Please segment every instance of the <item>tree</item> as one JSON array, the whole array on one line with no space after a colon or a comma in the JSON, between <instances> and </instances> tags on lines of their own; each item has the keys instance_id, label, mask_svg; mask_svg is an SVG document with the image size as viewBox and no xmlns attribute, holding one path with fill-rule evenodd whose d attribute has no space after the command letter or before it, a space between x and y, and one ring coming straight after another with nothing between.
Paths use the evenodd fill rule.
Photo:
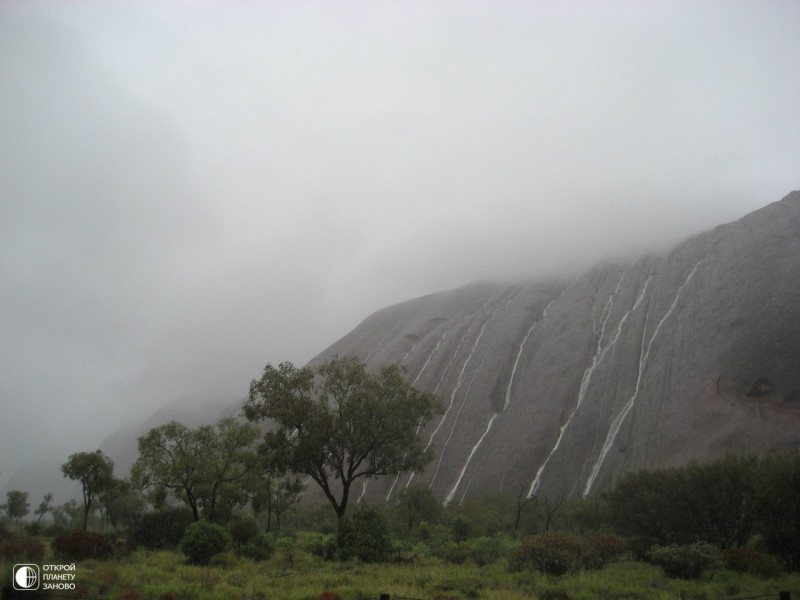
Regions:
<instances>
[{"instance_id":1,"label":"tree","mask_svg":"<svg viewBox=\"0 0 800 600\"><path fill-rule=\"evenodd\" d=\"M114 462L101 451L92 452L83 452L72 454L67 461L61 468L63 475L71 479L81 481L84 507L83 530L87 529L88 518L93 502L100 491L112 480Z\"/></svg>"},{"instance_id":2,"label":"tree","mask_svg":"<svg viewBox=\"0 0 800 600\"><path fill-rule=\"evenodd\" d=\"M549 533L555 517L562 507L565 500L565 496L561 495L555 498L545 497L541 498L541 504L544 514L544 519L545 521L542 533Z\"/></svg>"},{"instance_id":3,"label":"tree","mask_svg":"<svg viewBox=\"0 0 800 600\"><path fill-rule=\"evenodd\" d=\"M404 380L402 368L395 365L386 367L377 375L368 373L365 365L354 358L336 358L316 368L297 368L287 361L277 367L267 364L260 380L251 381L249 397L243 408L245 416L252 421L270 421L274 427L265 436L265 444L273 452L281 468L308 476L318 484L333 508L340 523L346 512L351 486L359 477L369 478L421 470L433 458L433 448L426 449L416 434L442 407L434 396L418 391Z\"/></svg>"},{"instance_id":4,"label":"tree","mask_svg":"<svg viewBox=\"0 0 800 600\"><path fill-rule=\"evenodd\" d=\"M217 514L220 505L225 504L227 509L247 502L244 479L254 467L255 455L253 446L260 433L252 423L240 422L232 417L219 420L215 429L211 427L210 445L205 448L206 470L200 490L200 502L207 519L213 520Z\"/></svg>"},{"instance_id":5,"label":"tree","mask_svg":"<svg viewBox=\"0 0 800 600\"><path fill-rule=\"evenodd\" d=\"M634 548L643 556L645 551L652 545L665 545L687 542L684 532L688 529L688 517L685 512L678 509L679 505L680 472L676 469L663 469L652 471L640 471L627 474L620 478L613 489L605 495L609 504L612 522L620 531L635 538Z\"/></svg>"},{"instance_id":6,"label":"tree","mask_svg":"<svg viewBox=\"0 0 800 600\"><path fill-rule=\"evenodd\" d=\"M514 526L513 531L516 538L522 517L524 511L528 504L537 500L537 496L527 496L523 485L520 485L519 492L516 498L516 504Z\"/></svg>"},{"instance_id":7,"label":"tree","mask_svg":"<svg viewBox=\"0 0 800 600\"><path fill-rule=\"evenodd\" d=\"M28 501L29 494L27 492L23 492L16 490L7 492L7 503L1 508L4 508L11 523L18 522L29 513L29 509L30 505Z\"/></svg>"},{"instance_id":8,"label":"tree","mask_svg":"<svg viewBox=\"0 0 800 600\"><path fill-rule=\"evenodd\" d=\"M37 519L36 524L39 525L44 515L53 510L51 503L53 499L53 494L48 492L44 496L41 502L37 508L34 512L35 515L37 515Z\"/></svg>"},{"instance_id":9,"label":"tree","mask_svg":"<svg viewBox=\"0 0 800 600\"><path fill-rule=\"evenodd\" d=\"M132 467L132 481L140 488L154 487L172 490L191 507L194 520L199 522L201 511L208 520L213 520L222 497L233 497L233 503L243 500L243 491L235 484L247 475L253 465L253 454L251 446L258 436L258 430L251 423L240 423L231 417L220 421L216 426L202 426L191 430L175 420L153 429L139 439L139 457Z\"/></svg>"},{"instance_id":10,"label":"tree","mask_svg":"<svg viewBox=\"0 0 800 600\"><path fill-rule=\"evenodd\" d=\"M762 461L757 478L756 488L758 492L757 500L758 530L763 536L764 546L783 560L788 571L795 572L800 571L800 490L800 451L796 450L785 454L768 457Z\"/></svg>"},{"instance_id":11,"label":"tree","mask_svg":"<svg viewBox=\"0 0 800 600\"><path fill-rule=\"evenodd\" d=\"M78 505L76 500L73 499L53 508L52 512L54 524L56 528L61 529L74 528L76 523L80 518L81 509Z\"/></svg>"},{"instance_id":12,"label":"tree","mask_svg":"<svg viewBox=\"0 0 800 600\"><path fill-rule=\"evenodd\" d=\"M145 501L138 489L127 479L112 479L109 483L100 493L98 497L99 504L105 527L116 529L119 525L132 527L145 511Z\"/></svg>"},{"instance_id":13,"label":"tree","mask_svg":"<svg viewBox=\"0 0 800 600\"><path fill-rule=\"evenodd\" d=\"M371 507L364 507L342 520L337 535L337 543L341 560L347 560L356 559L363 562L384 562L388 557L391 546L388 524L384 514Z\"/></svg>"},{"instance_id":14,"label":"tree","mask_svg":"<svg viewBox=\"0 0 800 600\"><path fill-rule=\"evenodd\" d=\"M267 515L267 522L266 531L270 531L272 526L272 518L275 517L276 528L279 530L281 526L281 516L295 506L300 500L300 495L305 487L299 479L282 476L282 472L276 467L274 457L263 444L259 449L256 457L257 463L248 476L246 486L249 500L253 509L256 514L266 511Z\"/></svg>"},{"instance_id":15,"label":"tree","mask_svg":"<svg viewBox=\"0 0 800 600\"><path fill-rule=\"evenodd\" d=\"M756 514L756 497L755 477L759 469L757 457L729 455L704 464L692 463L684 467L632 473L623 476L607 497L614 522L623 531L637 536L643 547L654 544L662 546L690 544L696 541L703 541L715 545L721 550L746 544L754 529Z\"/></svg>"},{"instance_id":16,"label":"tree","mask_svg":"<svg viewBox=\"0 0 800 600\"><path fill-rule=\"evenodd\" d=\"M419 482L404 489L397 498L396 509L404 524L407 534L411 534L412 530L423 522L433 523L439 519L443 511L443 505L433 494L427 485Z\"/></svg>"},{"instance_id":17,"label":"tree","mask_svg":"<svg viewBox=\"0 0 800 600\"><path fill-rule=\"evenodd\" d=\"M739 456L731 454L704 464L692 463L680 469L680 509L690 515L690 535L716 546L721 550L745 545L752 534L755 522L755 479L758 468L757 456Z\"/></svg>"},{"instance_id":18,"label":"tree","mask_svg":"<svg viewBox=\"0 0 800 600\"><path fill-rule=\"evenodd\" d=\"M199 467L203 461L204 446L207 441L202 435L195 433L178 421L172 421L154 429L138 439L139 457L132 467L131 473L133 482L141 488L155 487L159 489L168 489L181 494L192 511L194 520L199 521L199 511L195 488L201 481L201 471Z\"/></svg>"}]
</instances>

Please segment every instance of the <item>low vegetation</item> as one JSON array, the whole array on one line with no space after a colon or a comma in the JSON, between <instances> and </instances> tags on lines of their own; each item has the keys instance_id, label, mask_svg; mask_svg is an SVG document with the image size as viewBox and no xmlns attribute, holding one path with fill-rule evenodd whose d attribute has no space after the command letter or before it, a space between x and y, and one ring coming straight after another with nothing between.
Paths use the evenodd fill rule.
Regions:
<instances>
[{"instance_id":1,"label":"low vegetation","mask_svg":"<svg viewBox=\"0 0 800 600\"><path fill-rule=\"evenodd\" d=\"M701 579L670 578L659 566L629 559L614 560L599 569L575 570L559 576L528 568L510 570L508 554L491 563L480 566L470 557L460 564L418 552L387 563L328 560L313 553L317 533L304 532L278 539L293 553L290 561L283 551L275 551L268 560L256 561L241 557L231 548L213 556L208 565L194 565L178 550L138 550L125 557L113 557L103 560L88 560L77 563L75 598L163 600L199 599L208 600L315 600L328 597L343 600L378 600L380 593L389 593L391 598L417 598L425 600L506 600L567 598L572 599L620 598L693 599L711 600L738 597L765 596L776 598L779 590L800 591L800 576L783 573L768 579L719 567ZM6 578L14 561L5 559L0 568Z\"/></svg>"}]
</instances>

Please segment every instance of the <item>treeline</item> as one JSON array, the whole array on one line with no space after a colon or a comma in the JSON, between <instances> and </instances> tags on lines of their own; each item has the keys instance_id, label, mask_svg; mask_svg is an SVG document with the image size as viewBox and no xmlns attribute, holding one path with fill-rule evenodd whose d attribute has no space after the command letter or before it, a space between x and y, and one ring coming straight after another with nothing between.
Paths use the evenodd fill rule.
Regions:
<instances>
[{"instance_id":1,"label":"treeline","mask_svg":"<svg viewBox=\"0 0 800 600\"><path fill-rule=\"evenodd\" d=\"M702 541L723 550L734 548L754 547L779 557L788 571L800 571L800 452L765 457L730 455L712 462L691 464L685 467L633 473L623 477L604 498L609 510L609 524L628 537L630 546L642 556L651 546L685 545Z\"/></svg>"},{"instance_id":2,"label":"treeline","mask_svg":"<svg viewBox=\"0 0 800 600\"><path fill-rule=\"evenodd\" d=\"M278 536L302 531L319 534L309 551L329 559L385 560L423 553L456 562L470 558L478 563L505 555L521 569L526 565L552 572L600 564L625 550L680 574L690 574L719 557L767 572L777 559L787 571L800 571L800 452L766 458L732 455L704 464L627 474L605 495L587 498L527 497L523 489L445 507L424 484L406 487L389 506L353 507L352 485L359 480L423 470L434 454L417 436L417 430L443 409L437 399L410 387L397 365L372 375L356 358L336 358L315 368L298 369L289 363L265 367L262 377L252 382L243 413L247 420L226 418L213 425L190 428L174 421L152 429L139 439L139 455L128 478L115 478L113 462L100 451L75 453L62 466L62 474L81 483L82 500L53 508L51 495L44 498L28 528L33 534L42 529L42 517L51 511L56 529L76 528L104 530L125 542L152 548L176 546L182 539L203 556L232 542L242 555L259 559L269 555ZM9 491L4 529L20 529L30 508L25 492ZM323 507L299 504L305 485L317 485L328 501ZM73 535L58 547L95 547L87 536ZM258 424L264 420L270 423L265 434Z\"/></svg>"},{"instance_id":3,"label":"treeline","mask_svg":"<svg viewBox=\"0 0 800 600\"><path fill-rule=\"evenodd\" d=\"M601 496L584 498L546 497L526 498L522 488L515 494L496 494L445 507L423 483L406 487L390 505L356 506L342 522L328 504L300 504L301 483L264 471L263 458L247 449L254 438L244 424L224 420L216 426L192 429L173 423L152 430L141 442L143 451L132 480L115 480L107 459L98 453L72 456L65 466L65 475L72 472L66 465L84 464L88 471L102 474L97 480L83 473L85 506L75 511L79 522L85 516L108 536L151 548L178 547L188 528L199 519L219 526L242 555L257 559L271 556L280 537L289 539L305 531L306 550L328 559L406 560L425 553L454 563L470 559L479 564L505 556L518 565L537 558L545 545L553 570L553 552L570 552L561 562L566 565L588 547L594 562L611 549L618 555L626 548L635 558L665 563L678 559L706 565L710 556L724 557L728 567L769 573L779 566L789 572L800 570L800 452L762 458L732 454L714 461L677 468L631 473L620 479L614 489ZM6 526L21 528L19 493L9 492ZM39 532L44 503L28 528ZM159 484L149 490L154 466L158 465ZM154 448L170 456L156 461ZM262 468L241 471L253 461ZM64 530L64 523L49 534Z\"/></svg>"}]
</instances>

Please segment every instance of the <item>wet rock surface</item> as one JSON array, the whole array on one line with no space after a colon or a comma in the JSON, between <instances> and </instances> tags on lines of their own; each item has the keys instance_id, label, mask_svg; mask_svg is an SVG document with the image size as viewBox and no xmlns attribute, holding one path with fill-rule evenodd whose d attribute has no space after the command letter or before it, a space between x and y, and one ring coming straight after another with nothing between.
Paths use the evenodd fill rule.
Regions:
<instances>
[{"instance_id":1,"label":"wet rock surface","mask_svg":"<svg viewBox=\"0 0 800 600\"><path fill-rule=\"evenodd\" d=\"M531 495L597 494L630 470L677 465L716 457L728 451L776 452L800 445L800 193L796 192L737 221L690 238L665 256L644 258L632 265L603 265L572 281L543 281L501 285L483 282L405 302L380 310L313 360L312 364L335 355L357 355L375 369L389 363L403 363L410 381L441 398L447 411L419 434L436 447L436 458L424 473L369 482L362 499L373 502L391 499L411 481L426 481L437 495L452 503L493 491L517 492L522 485Z\"/></svg>"}]
</instances>

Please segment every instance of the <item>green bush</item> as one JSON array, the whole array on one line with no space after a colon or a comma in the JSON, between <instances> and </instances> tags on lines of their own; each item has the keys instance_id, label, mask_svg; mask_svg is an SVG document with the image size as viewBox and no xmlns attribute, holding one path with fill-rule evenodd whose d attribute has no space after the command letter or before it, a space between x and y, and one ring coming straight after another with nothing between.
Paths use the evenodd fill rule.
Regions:
<instances>
[{"instance_id":1,"label":"green bush","mask_svg":"<svg viewBox=\"0 0 800 600\"><path fill-rule=\"evenodd\" d=\"M6 531L0 540L0 559L9 561L22 562L41 562L46 549L44 544L30 537L17 535L11 532Z\"/></svg>"},{"instance_id":2,"label":"green bush","mask_svg":"<svg viewBox=\"0 0 800 600\"><path fill-rule=\"evenodd\" d=\"M596 534L583 537L583 553L582 558L583 566L590 569L599 569L609 562L621 558L625 553L627 549L624 540L616 536L608 534Z\"/></svg>"},{"instance_id":3,"label":"green bush","mask_svg":"<svg viewBox=\"0 0 800 600\"><path fill-rule=\"evenodd\" d=\"M471 554L471 549L469 544L465 542L457 543L449 542L437 548L437 556L452 564L463 564Z\"/></svg>"},{"instance_id":4,"label":"green bush","mask_svg":"<svg viewBox=\"0 0 800 600\"><path fill-rule=\"evenodd\" d=\"M726 568L741 574L746 573L762 578L768 578L773 577L779 574L780 570L777 564L773 558L758 551L752 548L741 547L739 548L729 548L723 551L723 562Z\"/></svg>"},{"instance_id":5,"label":"green bush","mask_svg":"<svg viewBox=\"0 0 800 600\"><path fill-rule=\"evenodd\" d=\"M247 543L239 546L236 552L237 555L243 557L256 561L264 561L269 559L273 554L275 550L275 544L272 537L264 533L260 533L253 538Z\"/></svg>"},{"instance_id":6,"label":"green bush","mask_svg":"<svg viewBox=\"0 0 800 600\"><path fill-rule=\"evenodd\" d=\"M517 571L527 568L538 570L547 575L562 575L569 572L577 571L581 566L584 553L584 543L579 537L557 533L547 533L542 535L531 536L523 540L522 544L516 548L512 554L509 566L512 571Z\"/></svg>"},{"instance_id":7,"label":"green bush","mask_svg":"<svg viewBox=\"0 0 800 600\"><path fill-rule=\"evenodd\" d=\"M213 556L224 551L231 539L229 533L222 527L216 524L205 521L198 521L188 527L181 541L181 550L191 564L207 565Z\"/></svg>"},{"instance_id":8,"label":"green bush","mask_svg":"<svg viewBox=\"0 0 800 600\"><path fill-rule=\"evenodd\" d=\"M194 522L191 510L184 507L174 507L143 514L131 532L132 541L148 549L161 549L178 546L187 527Z\"/></svg>"},{"instance_id":9,"label":"green bush","mask_svg":"<svg viewBox=\"0 0 800 600\"><path fill-rule=\"evenodd\" d=\"M234 543L238 546L249 544L259 535L260 531L255 519L251 516L247 516L242 518L238 518L232 521L228 526L229 532Z\"/></svg>"},{"instance_id":10,"label":"green bush","mask_svg":"<svg viewBox=\"0 0 800 600\"><path fill-rule=\"evenodd\" d=\"M276 542L276 547L282 557L284 565L288 568L294 568L294 566L296 555L296 546L294 538L289 536L283 536L285 537L278 538Z\"/></svg>"},{"instance_id":11,"label":"green bush","mask_svg":"<svg viewBox=\"0 0 800 600\"><path fill-rule=\"evenodd\" d=\"M647 553L648 560L662 568L667 576L685 579L697 579L708 569L721 562L721 554L718 548L705 542L696 542L692 544L683 545L653 546Z\"/></svg>"},{"instance_id":12,"label":"green bush","mask_svg":"<svg viewBox=\"0 0 800 600\"><path fill-rule=\"evenodd\" d=\"M306 539L303 548L306 552L325 560L335 560L338 556L338 547L335 535L315 534Z\"/></svg>"},{"instance_id":13,"label":"green bush","mask_svg":"<svg viewBox=\"0 0 800 600\"><path fill-rule=\"evenodd\" d=\"M102 535L95 532L80 530L74 530L62 534L56 537L52 544L52 549L55 555L63 559L74 561L78 561L88 559L96 559L108 557L113 553L113 548L109 541Z\"/></svg>"},{"instance_id":14,"label":"green bush","mask_svg":"<svg viewBox=\"0 0 800 600\"><path fill-rule=\"evenodd\" d=\"M472 540L470 544L470 556L478 566L483 566L491 564L495 562L500 558L508 553L508 549L503 538L499 536L484 536Z\"/></svg>"},{"instance_id":15,"label":"green bush","mask_svg":"<svg viewBox=\"0 0 800 600\"><path fill-rule=\"evenodd\" d=\"M475 527L473 522L470 518L463 515L457 515L453 520L451 524L454 540L457 542L462 542L473 536Z\"/></svg>"},{"instance_id":16,"label":"green bush","mask_svg":"<svg viewBox=\"0 0 800 600\"><path fill-rule=\"evenodd\" d=\"M389 557L391 546L387 521L383 515L374 509L368 507L357 511L343 519L340 525L337 540L341 560L348 560L355 559L365 562L385 562Z\"/></svg>"}]
</instances>

